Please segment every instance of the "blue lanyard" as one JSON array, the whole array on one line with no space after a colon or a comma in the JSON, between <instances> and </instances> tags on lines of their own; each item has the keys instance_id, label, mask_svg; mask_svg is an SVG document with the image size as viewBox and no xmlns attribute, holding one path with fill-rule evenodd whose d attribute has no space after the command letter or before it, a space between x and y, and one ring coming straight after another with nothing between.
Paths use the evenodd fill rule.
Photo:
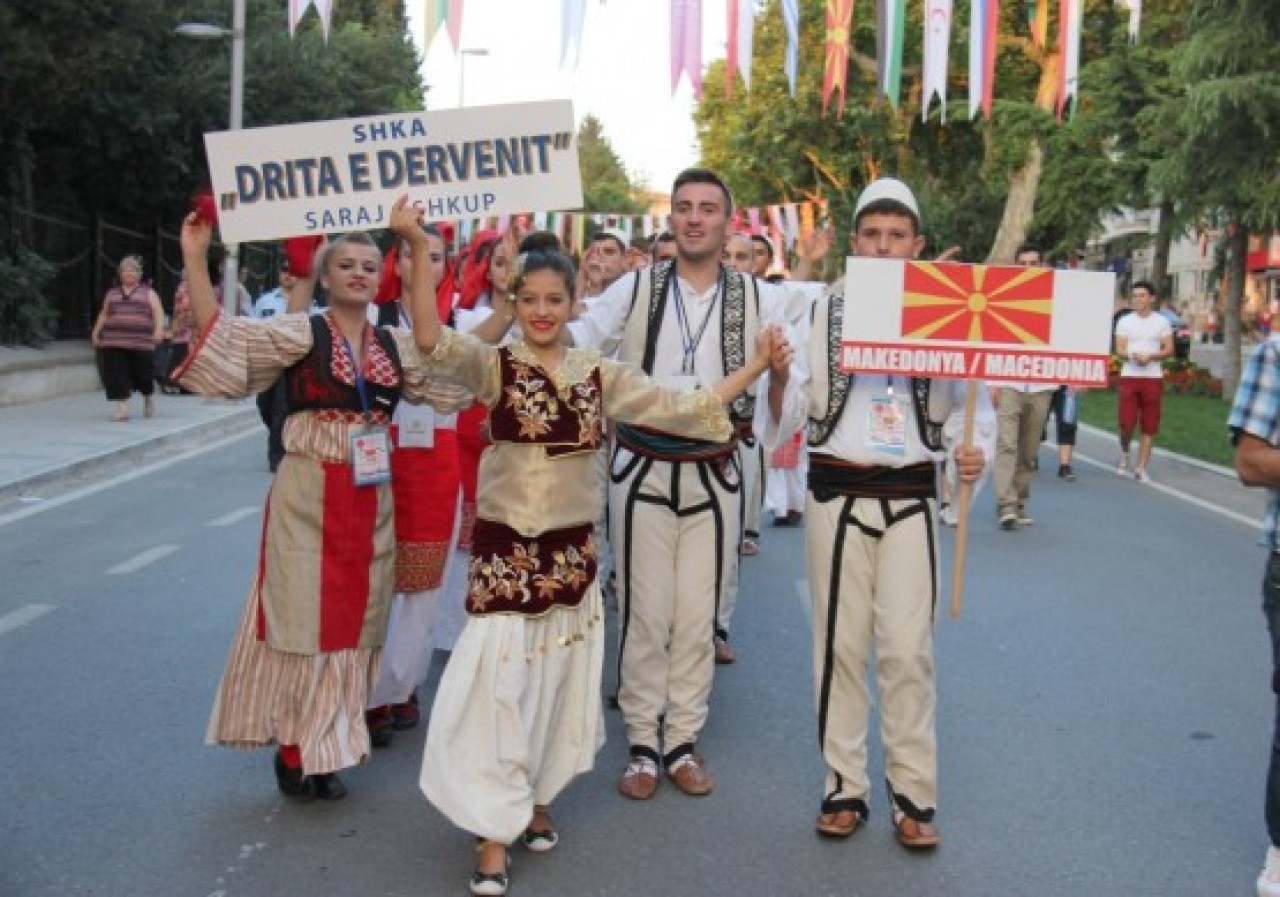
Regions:
<instances>
[{"instance_id":1,"label":"blue lanyard","mask_svg":"<svg viewBox=\"0 0 1280 897\"><path fill-rule=\"evenodd\" d=\"M682 374L691 375L695 373L694 356L708 326L721 292L723 273L717 282L716 289L703 320L696 334L692 333L679 284L678 278L673 270L671 280L674 290L676 310L683 350Z\"/></svg>"},{"instance_id":2,"label":"blue lanyard","mask_svg":"<svg viewBox=\"0 0 1280 897\"><path fill-rule=\"evenodd\" d=\"M360 400L362 413L365 418L366 424L369 420L370 412L366 381L362 370L364 361L363 354L358 364L350 343L344 335L343 340L345 348L352 363L356 388ZM367 349L367 340L362 336L362 348Z\"/></svg>"}]
</instances>

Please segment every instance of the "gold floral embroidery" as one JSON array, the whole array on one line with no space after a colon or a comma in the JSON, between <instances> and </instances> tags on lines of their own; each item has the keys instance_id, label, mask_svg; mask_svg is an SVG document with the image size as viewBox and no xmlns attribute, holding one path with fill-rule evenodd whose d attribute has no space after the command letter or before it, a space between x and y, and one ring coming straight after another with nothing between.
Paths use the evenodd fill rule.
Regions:
<instances>
[{"instance_id":1,"label":"gold floral embroidery","mask_svg":"<svg viewBox=\"0 0 1280 897\"><path fill-rule=\"evenodd\" d=\"M539 364L526 344L519 342L509 347L516 382L504 388L506 407L512 410L519 424L519 437L533 439L548 434L561 417L562 404L577 415L579 430L577 440L578 445L597 445L603 437L602 400L592 375L599 365L599 354L591 351L570 349L555 373L548 373Z\"/></svg>"},{"instance_id":2,"label":"gold floral embroidery","mask_svg":"<svg viewBox=\"0 0 1280 897\"><path fill-rule=\"evenodd\" d=\"M564 358L554 372L548 374L556 388L563 392L573 385L582 383L588 380L593 370L599 366L601 357L599 352L595 350L575 348L567 348ZM513 359L529 367L537 367L541 370L538 360L528 345L521 340L507 346Z\"/></svg>"},{"instance_id":3,"label":"gold floral embroidery","mask_svg":"<svg viewBox=\"0 0 1280 897\"><path fill-rule=\"evenodd\" d=\"M446 367L450 366L461 352L463 340L456 331L448 327L442 327L434 351L425 359L429 365Z\"/></svg>"},{"instance_id":4,"label":"gold floral embroidery","mask_svg":"<svg viewBox=\"0 0 1280 897\"><path fill-rule=\"evenodd\" d=\"M597 554L594 541L589 538L583 547L571 546L555 550L549 559L541 557L536 543L514 545L510 556L490 555L486 557L474 557L471 561L469 595L472 613L485 613L494 604L513 610L512 605L541 607L561 597L579 596L589 585L594 572Z\"/></svg>"}]
</instances>

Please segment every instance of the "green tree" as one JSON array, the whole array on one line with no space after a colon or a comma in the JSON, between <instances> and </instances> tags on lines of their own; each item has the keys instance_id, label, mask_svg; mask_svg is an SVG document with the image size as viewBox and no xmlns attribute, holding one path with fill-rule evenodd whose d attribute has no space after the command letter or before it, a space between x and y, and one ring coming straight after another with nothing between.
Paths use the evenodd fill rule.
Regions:
<instances>
[{"instance_id":1,"label":"green tree","mask_svg":"<svg viewBox=\"0 0 1280 897\"><path fill-rule=\"evenodd\" d=\"M855 6L844 116L821 110L824 22L822 0L803 0L801 7L801 48L797 94L792 98L783 68L786 39L777 0L770 0L756 24L751 90L739 81L731 98L725 94L723 60L711 64L695 119L703 163L723 173L741 204L750 206L804 200L828 202L831 221L841 232L849 226L853 203L866 182L884 174L900 177L913 184L924 207L926 233L936 248L959 245L965 258L976 258L990 242L1003 198L984 128L965 119L964 99L953 79L946 123L941 121L936 105L927 124L921 121L919 66L904 68L903 100L897 110L878 94L874 83L875 23L869 7ZM919 1L910 4L904 59L920 58Z\"/></svg>"},{"instance_id":2,"label":"green tree","mask_svg":"<svg viewBox=\"0 0 1280 897\"><path fill-rule=\"evenodd\" d=\"M1231 398L1240 377L1240 317L1246 271L1247 238L1250 231L1266 234L1280 226L1280 96L1280 24L1272 0L1191 0L1187 39L1173 53L1172 72L1185 88L1185 98L1177 110L1176 122L1184 138L1177 148L1153 166L1152 179L1158 188L1192 207L1216 214L1226 227L1226 282L1223 317L1226 364L1224 371L1224 397Z\"/></svg>"},{"instance_id":3,"label":"green tree","mask_svg":"<svg viewBox=\"0 0 1280 897\"><path fill-rule=\"evenodd\" d=\"M11 0L0 7L0 112L7 124L0 131L0 158L10 182L4 186L24 203L97 210L119 221L175 220L189 195L206 180L203 133L226 128L230 59L226 45L191 41L173 33L180 20L226 21L228 3L171 4L156 0L73 3L67 0ZM400 0L370 0L338 4L328 43L322 40L315 14L308 14L292 40L288 34L284 5L273 0L249 0L247 9L244 119L246 127L422 108L417 57L406 30Z\"/></svg>"},{"instance_id":4,"label":"green tree","mask_svg":"<svg viewBox=\"0 0 1280 897\"><path fill-rule=\"evenodd\" d=\"M639 214L645 211L645 205L636 197L637 185L633 182L622 161L605 135L600 120L589 113L580 124L577 135L579 164L584 196L584 210L590 212L626 214Z\"/></svg>"}]
</instances>

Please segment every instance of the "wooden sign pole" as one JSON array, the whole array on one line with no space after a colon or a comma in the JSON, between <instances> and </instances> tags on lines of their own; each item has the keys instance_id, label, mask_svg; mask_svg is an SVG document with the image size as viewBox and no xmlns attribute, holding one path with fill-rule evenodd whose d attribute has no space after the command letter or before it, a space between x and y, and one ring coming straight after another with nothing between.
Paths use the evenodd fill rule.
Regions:
<instances>
[{"instance_id":1,"label":"wooden sign pole","mask_svg":"<svg viewBox=\"0 0 1280 897\"><path fill-rule=\"evenodd\" d=\"M958 485L957 504L957 532L951 589L950 617L955 620L960 614L962 603L964 571L967 542L969 510L973 488L971 483L961 480L958 468L956 472ZM962 445L968 448L972 446L977 396L979 387L978 381L970 379L967 383L964 417Z\"/></svg>"}]
</instances>

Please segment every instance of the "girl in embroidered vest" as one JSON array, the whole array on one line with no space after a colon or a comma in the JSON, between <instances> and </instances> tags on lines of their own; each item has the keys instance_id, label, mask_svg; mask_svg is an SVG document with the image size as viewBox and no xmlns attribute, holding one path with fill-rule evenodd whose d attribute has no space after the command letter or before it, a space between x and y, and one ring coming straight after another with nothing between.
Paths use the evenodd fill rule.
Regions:
<instances>
[{"instance_id":1,"label":"girl in embroidered vest","mask_svg":"<svg viewBox=\"0 0 1280 897\"><path fill-rule=\"evenodd\" d=\"M408 329L372 327L365 318L379 281L381 254L367 234L351 234L327 245L314 267L330 298L327 313L309 317L310 283L292 292L289 313L265 319L221 316L206 265L212 227L192 213L183 224L182 246L197 334L186 363L174 373L181 384L203 395L230 397L254 396L284 377L288 413L283 432L285 451L266 502L259 564L223 677L206 736L208 743L247 748L278 744L275 765L278 788L288 795L333 800L347 793L334 771L365 761L371 748L364 712L379 667L393 586L394 540L390 483L366 484L365 468L352 462L357 447L374 449L400 398L429 402L448 412L470 399L459 390L436 390L428 380Z\"/></svg>"},{"instance_id":2,"label":"girl in embroidered vest","mask_svg":"<svg viewBox=\"0 0 1280 897\"><path fill-rule=\"evenodd\" d=\"M604 737L600 695L604 633L592 524L601 512L605 493L595 460L606 416L692 438L724 442L732 433L725 406L757 379L776 354L781 359L791 351L773 330L762 331L755 361L709 390L681 391L659 386L635 367L605 360L594 350L567 348L562 337L573 305L575 274L572 263L558 252L527 252L517 258L510 286L522 339L498 348L443 327L431 303L417 298L431 295L426 242L417 223L419 212L400 201L392 212L391 227L412 245L413 322L416 345L435 375L470 389L487 408L491 444L481 459L467 607L470 616L439 686L427 738L420 784L428 799L457 825L479 837L479 856L471 887L475 894L505 894L508 845L518 839L530 850L547 851L559 842L546 806L575 776L590 769Z\"/></svg>"},{"instance_id":3,"label":"girl in embroidered vest","mask_svg":"<svg viewBox=\"0 0 1280 897\"><path fill-rule=\"evenodd\" d=\"M102 378L108 400L116 403L112 421L128 421L128 399L134 390L144 396L144 415L151 418L155 412L153 395L155 387L153 356L156 344L163 338L165 319L159 297L142 279L142 262L139 256L126 256L118 265L119 284L107 292L91 334L92 345L99 351Z\"/></svg>"}]
</instances>

